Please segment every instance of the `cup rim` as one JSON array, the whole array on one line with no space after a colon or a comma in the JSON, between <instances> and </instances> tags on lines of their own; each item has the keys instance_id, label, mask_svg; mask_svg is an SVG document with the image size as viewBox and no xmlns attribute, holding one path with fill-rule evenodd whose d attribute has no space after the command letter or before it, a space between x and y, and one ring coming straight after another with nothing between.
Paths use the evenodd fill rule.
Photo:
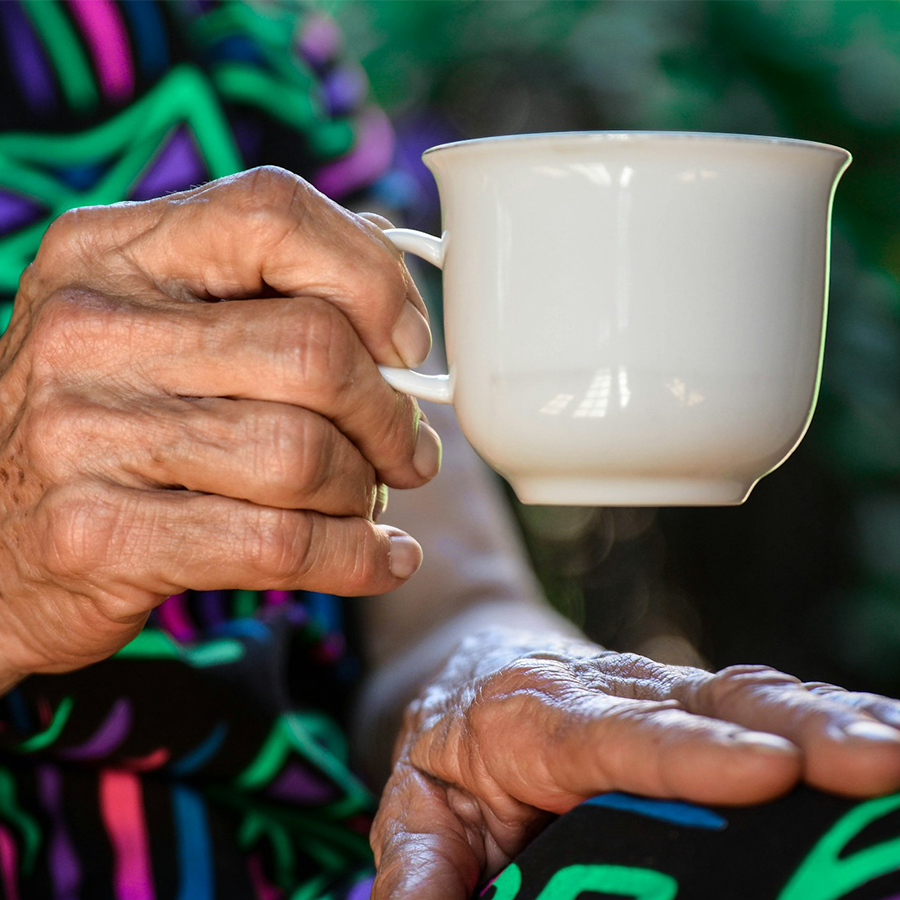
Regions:
<instances>
[{"instance_id":1,"label":"cup rim","mask_svg":"<svg viewBox=\"0 0 900 900\"><path fill-rule=\"evenodd\" d=\"M468 139L440 144L425 150L422 155L423 160L433 154L450 150L523 143L536 144L569 141L575 143L624 143L638 141L660 140L720 142L730 144L750 144L795 147L799 149L821 150L839 154L849 161L852 157L849 151L836 145L805 139L746 134L679 131L663 131L643 130L635 131L620 130L616 131L576 131L511 134Z\"/></svg>"}]
</instances>

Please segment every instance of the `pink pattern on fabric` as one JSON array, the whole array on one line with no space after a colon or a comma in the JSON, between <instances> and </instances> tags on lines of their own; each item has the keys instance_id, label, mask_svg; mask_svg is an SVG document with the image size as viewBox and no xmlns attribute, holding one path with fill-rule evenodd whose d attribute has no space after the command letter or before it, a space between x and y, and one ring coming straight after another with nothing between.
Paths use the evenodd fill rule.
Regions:
<instances>
[{"instance_id":1,"label":"pink pattern on fabric","mask_svg":"<svg viewBox=\"0 0 900 900\"><path fill-rule=\"evenodd\" d=\"M118 900L155 900L149 849L149 842L140 781L135 774L114 770L104 770L100 776L99 795L101 814L115 855L114 870L115 893Z\"/></svg>"},{"instance_id":2,"label":"pink pattern on fabric","mask_svg":"<svg viewBox=\"0 0 900 900\"><path fill-rule=\"evenodd\" d=\"M268 881L263 873L263 866L261 858L257 852L247 857L247 868L250 880L258 900L284 900L286 892Z\"/></svg>"},{"instance_id":3,"label":"pink pattern on fabric","mask_svg":"<svg viewBox=\"0 0 900 900\"><path fill-rule=\"evenodd\" d=\"M189 618L184 594L178 594L168 597L157 609L158 621L161 627L176 640L183 643L188 643L193 641L196 635L196 629Z\"/></svg>"},{"instance_id":4,"label":"pink pattern on fabric","mask_svg":"<svg viewBox=\"0 0 900 900\"><path fill-rule=\"evenodd\" d=\"M124 767L131 771L138 772L145 772L160 768L169 761L171 754L168 748L161 747L144 756L125 759L122 763Z\"/></svg>"},{"instance_id":5,"label":"pink pattern on fabric","mask_svg":"<svg viewBox=\"0 0 900 900\"><path fill-rule=\"evenodd\" d=\"M5 896L10 900L19 900L18 883L17 849L14 840L5 828L0 827L0 869L2 869L2 882Z\"/></svg>"},{"instance_id":6,"label":"pink pattern on fabric","mask_svg":"<svg viewBox=\"0 0 900 900\"><path fill-rule=\"evenodd\" d=\"M386 172L391 164L394 151L394 133L387 116L379 109L371 108L364 111L356 122L357 134L356 146L345 156L322 168L312 180L315 186L329 197L336 198L352 192L370 184Z\"/></svg>"},{"instance_id":7,"label":"pink pattern on fabric","mask_svg":"<svg viewBox=\"0 0 900 900\"><path fill-rule=\"evenodd\" d=\"M42 729L46 729L50 724L53 718L53 710L46 698L40 697L38 701L38 714Z\"/></svg>"},{"instance_id":8,"label":"pink pattern on fabric","mask_svg":"<svg viewBox=\"0 0 900 900\"><path fill-rule=\"evenodd\" d=\"M297 42L297 48L301 57L310 64L315 67L323 66L335 57L341 48L341 34L334 20L321 14L313 14L308 17Z\"/></svg>"},{"instance_id":9,"label":"pink pattern on fabric","mask_svg":"<svg viewBox=\"0 0 900 900\"><path fill-rule=\"evenodd\" d=\"M89 46L103 93L108 99L119 102L128 100L133 96L135 84L135 71L125 27L117 8L111 0L68 0L74 18L82 31Z\"/></svg>"},{"instance_id":10,"label":"pink pattern on fabric","mask_svg":"<svg viewBox=\"0 0 900 900\"><path fill-rule=\"evenodd\" d=\"M293 593L289 591L279 590L266 590L264 593L264 601L266 605L273 606L279 606L292 601Z\"/></svg>"}]
</instances>

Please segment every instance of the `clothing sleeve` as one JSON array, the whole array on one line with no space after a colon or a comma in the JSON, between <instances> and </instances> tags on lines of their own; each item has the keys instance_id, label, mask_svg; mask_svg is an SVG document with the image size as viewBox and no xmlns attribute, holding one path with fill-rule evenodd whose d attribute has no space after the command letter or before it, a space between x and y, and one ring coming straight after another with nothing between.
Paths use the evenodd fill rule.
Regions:
<instances>
[{"instance_id":1,"label":"clothing sleeve","mask_svg":"<svg viewBox=\"0 0 900 900\"><path fill-rule=\"evenodd\" d=\"M394 151L393 132L383 112L370 102L363 70L343 57L340 37L332 21L301 4L248 4L231 0L215 3L93 0L90 4L56 0L9 0L0 4L0 74L4 88L0 95L0 327L5 330L20 273L33 258L48 223L70 207L155 198L259 164L279 164L299 173L332 198L345 202L376 183L389 171Z\"/></svg>"}]
</instances>

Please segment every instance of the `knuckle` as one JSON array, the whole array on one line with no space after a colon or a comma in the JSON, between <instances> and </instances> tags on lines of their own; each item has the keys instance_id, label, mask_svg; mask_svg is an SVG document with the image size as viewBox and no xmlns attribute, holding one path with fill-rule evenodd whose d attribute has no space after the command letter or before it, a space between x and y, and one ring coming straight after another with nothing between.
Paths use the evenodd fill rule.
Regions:
<instances>
[{"instance_id":1,"label":"knuckle","mask_svg":"<svg viewBox=\"0 0 900 900\"><path fill-rule=\"evenodd\" d=\"M706 702L713 708L727 708L748 694L761 692L773 688L782 688L789 685L800 685L800 680L767 666L761 665L734 665L721 670L712 676L702 687Z\"/></svg>"},{"instance_id":2,"label":"knuckle","mask_svg":"<svg viewBox=\"0 0 900 900\"><path fill-rule=\"evenodd\" d=\"M241 229L264 243L277 242L303 222L312 194L310 185L300 177L280 167L268 165L253 168L236 176L228 183L241 217Z\"/></svg>"},{"instance_id":3,"label":"knuckle","mask_svg":"<svg viewBox=\"0 0 900 900\"><path fill-rule=\"evenodd\" d=\"M32 368L40 381L43 375L55 381L62 368L86 351L95 356L102 352L102 343L108 335L110 324L109 312L111 305L108 299L92 291L68 288L53 291L40 305L34 315L29 338L33 353Z\"/></svg>"},{"instance_id":4,"label":"knuckle","mask_svg":"<svg viewBox=\"0 0 900 900\"><path fill-rule=\"evenodd\" d=\"M84 432L97 417L94 409L86 404L78 402L67 394L54 391L37 390L32 393L24 430L31 455L38 469L55 481L61 480L72 473L83 454L84 442Z\"/></svg>"},{"instance_id":5,"label":"knuckle","mask_svg":"<svg viewBox=\"0 0 900 900\"><path fill-rule=\"evenodd\" d=\"M288 499L299 506L316 499L333 488L339 489L344 507L340 514L367 516L371 510L375 486L375 469L362 459L358 468L348 467L340 434L327 420L315 415L281 417L274 425L269 449L270 459L267 470L272 487L284 491Z\"/></svg>"},{"instance_id":6,"label":"knuckle","mask_svg":"<svg viewBox=\"0 0 900 900\"><path fill-rule=\"evenodd\" d=\"M479 688L479 696L482 703L473 706L473 712L478 712L484 704L488 706L503 702L516 704L535 700L542 703L567 676L565 665L553 658L538 658L531 656L524 656L507 664L484 679Z\"/></svg>"},{"instance_id":7,"label":"knuckle","mask_svg":"<svg viewBox=\"0 0 900 900\"><path fill-rule=\"evenodd\" d=\"M304 383L318 394L327 396L331 400L347 391L352 385L355 373L354 334L349 323L340 311L327 301L312 300L304 305L302 322L293 343L293 359L289 361L299 372Z\"/></svg>"},{"instance_id":8,"label":"knuckle","mask_svg":"<svg viewBox=\"0 0 900 900\"><path fill-rule=\"evenodd\" d=\"M279 584L298 582L310 568L312 553L312 530L309 517L302 513L275 509L261 509L251 538L252 544L247 551L258 561L264 576Z\"/></svg>"},{"instance_id":9,"label":"knuckle","mask_svg":"<svg viewBox=\"0 0 900 900\"><path fill-rule=\"evenodd\" d=\"M70 209L59 216L48 226L42 238L36 258L36 267L40 269L44 267L52 268L56 264L67 261L71 256L78 244L86 211L82 209Z\"/></svg>"},{"instance_id":10,"label":"knuckle","mask_svg":"<svg viewBox=\"0 0 900 900\"><path fill-rule=\"evenodd\" d=\"M246 185L246 189L256 197L263 201L278 201L290 196L298 184L306 184L300 177L286 169L273 165L262 165L247 170L237 177L237 182Z\"/></svg>"},{"instance_id":11,"label":"knuckle","mask_svg":"<svg viewBox=\"0 0 900 900\"><path fill-rule=\"evenodd\" d=\"M416 400L394 390L390 396L391 406L387 415L374 423L377 437L383 442L394 448L399 457L411 463L417 444L418 429L417 424L420 414ZM377 433L380 424L381 434Z\"/></svg>"},{"instance_id":12,"label":"knuckle","mask_svg":"<svg viewBox=\"0 0 900 900\"><path fill-rule=\"evenodd\" d=\"M267 429L271 436L268 448L269 457L266 464L267 475L276 486L288 488L297 496L314 494L323 488L329 479L333 454L328 432L324 422L313 416L301 415L278 415L273 417Z\"/></svg>"},{"instance_id":13,"label":"knuckle","mask_svg":"<svg viewBox=\"0 0 900 900\"><path fill-rule=\"evenodd\" d=\"M57 282L62 277L70 277L78 262L85 257L90 247L96 242L98 234L104 233L104 229L98 229L98 222L105 214L105 209L101 207L80 207L65 211L50 224L44 233L32 266L33 274L40 276L42 280L52 283Z\"/></svg>"},{"instance_id":14,"label":"knuckle","mask_svg":"<svg viewBox=\"0 0 900 900\"><path fill-rule=\"evenodd\" d=\"M115 534L120 524L120 511L97 492L69 489L61 489L50 494L40 510L40 524L45 552L45 563L49 571L65 578L88 579L104 567Z\"/></svg>"},{"instance_id":15,"label":"knuckle","mask_svg":"<svg viewBox=\"0 0 900 900\"><path fill-rule=\"evenodd\" d=\"M375 257L372 262L379 259L380 265L372 265L372 291L387 300L393 305L397 306L399 311L399 305L410 292L412 279L404 263L400 259L386 266L381 258Z\"/></svg>"}]
</instances>

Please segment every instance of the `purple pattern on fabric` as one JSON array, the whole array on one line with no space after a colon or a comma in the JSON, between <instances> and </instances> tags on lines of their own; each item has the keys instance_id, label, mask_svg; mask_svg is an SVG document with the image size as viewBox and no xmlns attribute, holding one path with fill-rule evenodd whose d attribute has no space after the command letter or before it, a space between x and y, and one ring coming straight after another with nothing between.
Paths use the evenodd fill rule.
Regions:
<instances>
[{"instance_id":1,"label":"purple pattern on fabric","mask_svg":"<svg viewBox=\"0 0 900 900\"><path fill-rule=\"evenodd\" d=\"M354 66L343 66L336 69L325 78L322 87L322 92L327 109L330 115L335 116L343 115L355 109L365 98L368 92L368 81L361 68Z\"/></svg>"},{"instance_id":2,"label":"purple pattern on fabric","mask_svg":"<svg viewBox=\"0 0 900 900\"><path fill-rule=\"evenodd\" d=\"M196 628L187 607L185 593L180 593L169 597L157 608L159 625L177 641L184 643L191 643L196 637Z\"/></svg>"},{"instance_id":3,"label":"purple pattern on fabric","mask_svg":"<svg viewBox=\"0 0 900 900\"><path fill-rule=\"evenodd\" d=\"M40 218L44 211L41 205L30 199L20 195L0 189L0 234L11 233Z\"/></svg>"},{"instance_id":4,"label":"purple pattern on fabric","mask_svg":"<svg viewBox=\"0 0 900 900\"><path fill-rule=\"evenodd\" d=\"M54 78L40 44L24 12L18 3L0 2L0 14L4 21L3 31L6 38L7 52L13 61L13 67L23 93L32 108L41 112L53 112L57 106L57 96Z\"/></svg>"},{"instance_id":5,"label":"purple pattern on fabric","mask_svg":"<svg viewBox=\"0 0 900 900\"><path fill-rule=\"evenodd\" d=\"M211 628L219 625L226 620L226 591L205 591L196 593L197 608L200 617L207 628Z\"/></svg>"},{"instance_id":6,"label":"purple pattern on fabric","mask_svg":"<svg viewBox=\"0 0 900 900\"><path fill-rule=\"evenodd\" d=\"M370 896L374 880L374 876L369 876L353 885L353 886L346 896L345 900L367 900Z\"/></svg>"},{"instance_id":7,"label":"purple pattern on fabric","mask_svg":"<svg viewBox=\"0 0 900 900\"><path fill-rule=\"evenodd\" d=\"M289 623L296 626L302 626L308 623L309 617L308 610L300 603L293 603L287 606L284 616Z\"/></svg>"},{"instance_id":8,"label":"purple pattern on fabric","mask_svg":"<svg viewBox=\"0 0 900 900\"><path fill-rule=\"evenodd\" d=\"M92 760L107 755L120 746L127 736L131 728L132 716L131 702L123 696L112 707L106 718L91 737L81 745L60 751L60 757L71 760Z\"/></svg>"},{"instance_id":9,"label":"purple pattern on fabric","mask_svg":"<svg viewBox=\"0 0 900 900\"><path fill-rule=\"evenodd\" d=\"M264 601L266 605L273 606L279 606L290 602L293 598L293 593L289 591L279 590L268 590L264 592Z\"/></svg>"},{"instance_id":10,"label":"purple pattern on fabric","mask_svg":"<svg viewBox=\"0 0 900 900\"><path fill-rule=\"evenodd\" d=\"M208 178L208 174L190 134L185 128L180 128L171 135L169 140L155 158L146 172L131 191L130 199L137 200L152 199L173 191L183 190L195 184L201 183Z\"/></svg>"},{"instance_id":11,"label":"purple pattern on fabric","mask_svg":"<svg viewBox=\"0 0 900 900\"><path fill-rule=\"evenodd\" d=\"M82 876L81 868L66 827L62 802L63 781L61 771L54 765L39 765L37 771L38 789L42 803L48 814L52 827L47 853L49 860L50 875L54 885L55 897L65 900L78 897Z\"/></svg>"},{"instance_id":12,"label":"purple pattern on fabric","mask_svg":"<svg viewBox=\"0 0 900 900\"><path fill-rule=\"evenodd\" d=\"M242 158L247 165L261 157L262 141L263 137L261 124L258 119L245 116L233 115L229 119L234 138Z\"/></svg>"},{"instance_id":13,"label":"purple pattern on fabric","mask_svg":"<svg viewBox=\"0 0 900 900\"><path fill-rule=\"evenodd\" d=\"M333 663L346 653L346 642L343 634L334 632L324 635L320 643L314 652L314 657L317 662L324 663Z\"/></svg>"},{"instance_id":14,"label":"purple pattern on fabric","mask_svg":"<svg viewBox=\"0 0 900 900\"><path fill-rule=\"evenodd\" d=\"M341 41L341 35L334 21L322 15L310 15L300 36L297 45L298 52L305 61L315 68L321 68L336 56L340 49Z\"/></svg>"},{"instance_id":15,"label":"purple pattern on fabric","mask_svg":"<svg viewBox=\"0 0 900 900\"><path fill-rule=\"evenodd\" d=\"M439 210L439 196L434 178L421 161L421 155L427 148L461 139L461 135L439 115L428 113L408 117L396 123L396 152L391 177L401 174L416 184L415 205L412 209L407 208L407 220L412 227L433 227L432 223Z\"/></svg>"},{"instance_id":16,"label":"purple pattern on fabric","mask_svg":"<svg viewBox=\"0 0 900 900\"><path fill-rule=\"evenodd\" d=\"M392 161L394 146L394 132L387 118L381 110L372 108L365 111L360 117L357 124L358 132L357 144L350 153L322 168L312 180L313 184L326 195L335 199L367 186L386 171Z\"/></svg>"},{"instance_id":17,"label":"purple pattern on fabric","mask_svg":"<svg viewBox=\"0 0 900 900\"><path fill-rule=\"evenodd\" d=\"M266 790L267 795L290 802L298 802L308 804L320 804L335 799L337 792L331 784L318 778L296 763L292 763L287 766L282 773Z\"/></svg>"}]
</instances>

